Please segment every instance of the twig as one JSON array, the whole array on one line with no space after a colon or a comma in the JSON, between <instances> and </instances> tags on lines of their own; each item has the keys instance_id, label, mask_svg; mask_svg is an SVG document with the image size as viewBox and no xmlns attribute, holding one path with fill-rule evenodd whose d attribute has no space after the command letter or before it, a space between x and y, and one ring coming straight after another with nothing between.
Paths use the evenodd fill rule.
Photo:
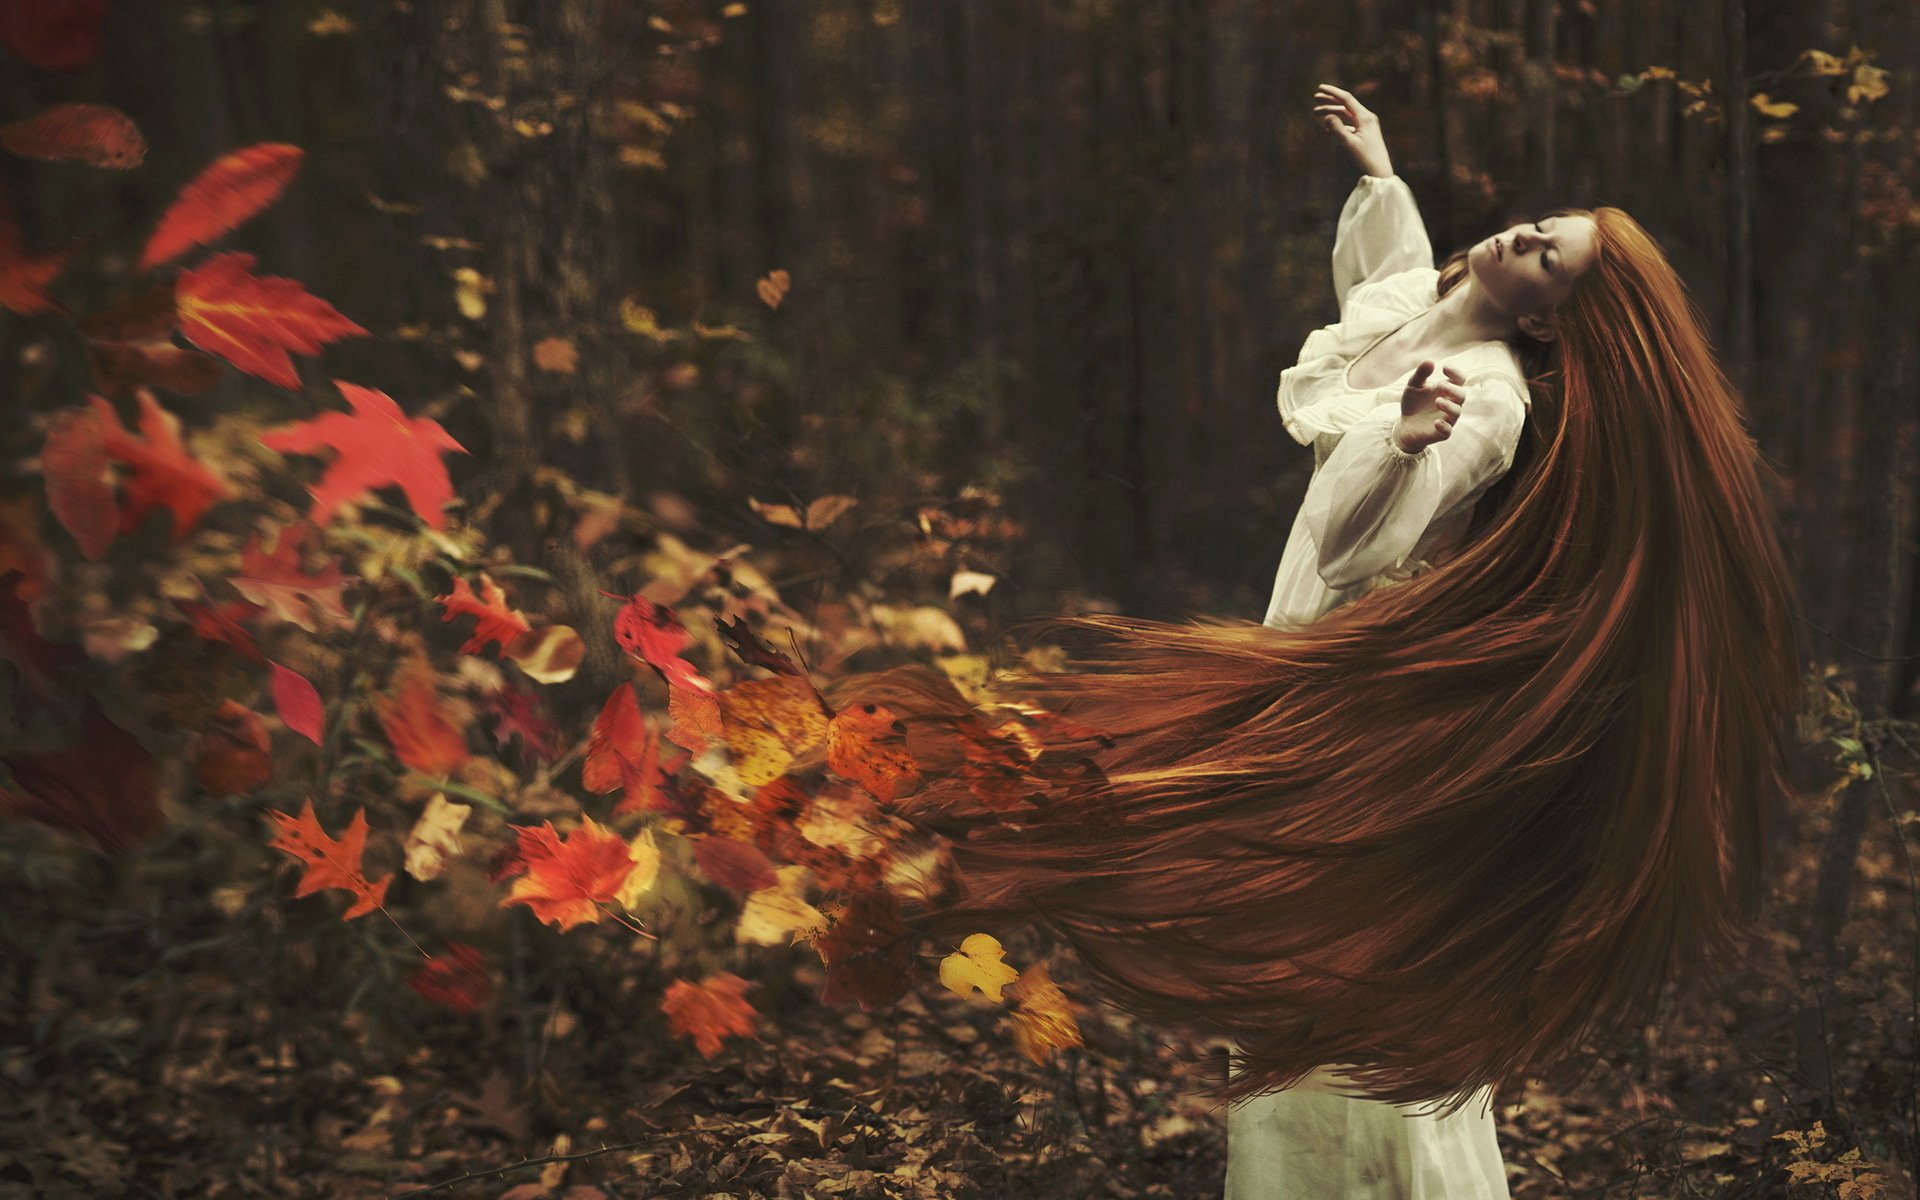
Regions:
<instances>
[{"instance_id":1,"label":"twig","mask_svg":"<svg viewBox=\"0 0 1920 1200\"><path fill-rule=\"evenodd\" d=\"M663 1132L646 1139L569 1154L556 1154L527 1159L508 1165L476 1172L471 1172L421 1188L392 1194L390 1200L423 1195L453 1187L462 1183L503 1175L526 1167L583 1160L616 1151L639 1148L667 1137L668 1133Z\"/></svg>"}]
</instances>

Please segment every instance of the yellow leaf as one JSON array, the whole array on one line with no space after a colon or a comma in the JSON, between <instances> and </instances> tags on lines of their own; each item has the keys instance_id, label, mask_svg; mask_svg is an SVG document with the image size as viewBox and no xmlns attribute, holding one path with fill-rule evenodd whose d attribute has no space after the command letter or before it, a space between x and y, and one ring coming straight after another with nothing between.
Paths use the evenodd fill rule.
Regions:
<instances>
[{"instance_id":1,"label":"yellow leaf","mask_svg":"<svg viewBox=\"0 0 1920 1200\"><path fill-rule=\"evenodd\" d=\"M817 498L808 504L806 515L806 527L812 531L825 528L858 503L856 498L843 495L830 495Z\"/></svg>"},{"instance_id":2,"label":"yellow leaf","mask_svg":"<svg viewBox=\"0 0 1920 1200\"><path fill-rule=\"evenodd\" d=\"M798 529L805 528L805 521L799 511L789 505L771 504L762 502L750 496L749 505L760 516L771 524Z\"/></svg>"},{"instance_id":3,"label":"yellow leaf","mask_svg":"<svg viewBox=\"0 0 1920 1200\"><path fill-rule=\"evenodd\" d=\"M1750 99L1751 106L1764 116L1779 118L1787 117L1798 111L1799 106L1791 102L1775 102L1764 92L1756 92Z\"/></svg>"},{"instance_id":4,"label":"yellow leaf","mask_svg":"<svg viewBox=\"0 0 1920 1200\"><path fill-rule=\"evenodd\" d=\"M629 296L621 301L620 315L623 326L629 331L660 343L672 342L682 336L679 332L661 327L653 310L640 305Z\"/></svg>"},{"instance_id":5,"label":"yellow leaf","mask_svg":"<svg viewBox=\"0 0 1920 1200\"><path fill-rule=\"evenodd\" d=\"M1817 49L1810 49L1804 52L1804 56L1811 62L1816 75L1838 75L1846 73L1846 65L1836 56Z\"/></svg>"},{"instance_id":6,"label":"yellow leaf","mask_svg":"<svg viewBox=\"0 0 1920 1200\"><path fill-rule=\"evenodd\" d=\"M453 272L456 303L462 315L468 319L477 321L484 317L487 310L486 293L492 290L492 285L479 271L470 267L460 267Z\"/></svg>"},{"instance_id":7,"label":"yellow leaf","mask_svg":"<svg viewBox=\"0 0 1920 1200\"><path fill-rule=\"evenodd\" d=\"M966 998L976 988L993 1001L1002 1002L1002 988L1020 978L1019 972L1004 963L1004 951L997 939L986 933L977 933L967 937L956 952L943 959L940 968L940 979L943 985L958 995Z\"/></svg>"},{"instance_id":8,"label":"yellow leaf","mask_svg":"<svg viewBox=\"0 0 1920 1200\"><path fill-rule=\"evenodd\" d=\"M721 709L723 734L732 763L743 786L757 787L781 775L793 759L820 746L826 738L829 717L817 693L807 680L788 674L765 679L740 681L717 697Z\"/></svg>"},{"instance_id":9,"label":"yellow leaf","mask_svg":"<svg viewBox=\"0 0 1920 1200\"><path fill-rule=\"evenodd\" d=\"M1855 68L1853 82L1848 89L1848 103L1856 104L1863 100L1873 100L1886 96L1889 90L1887 81L1888 73L1885 69L1862 64Z\"/></svg>"},{"instance_id":10,"label":"yellow leaf","mask_svg":"<svg viewBox=\"0 0 1920 1200\"><path fill-rule=\"evenodd\" d=\"M407 836L404 845L404 866L407 874L423 882L435 879L444 872L448 860L459 856L462 850L459 833L472 810L472 806L449 802L443 793L436 791Z\"/></svg>"},{"instance_id":11,"label":"yellow leaf","mask_svg":"<svg viewBox=\"0 0 1920 1200\"><path fill-rule=\"evenodd\" d=\"M632 912L637 910L641 898L654 887L659 875L661 855L652 828L645 829L629 843L629 855L635 865L614 898L625 908Z\"/></svg>"},{"instance_id":12,"label":"yellow leaf","mask_svg":"<svg viewBox=\"0 0 1920 1200\"><path fill-rule=\"evenodd\" d=\"M1054 1049L1083 1046L1083 1041L1067 997L1051 980L1044 964L1034 964L1021 974L1013 989L1017 1007L1012 1015L1014 1040L1017 1048L1037 1065L1044 1065Z\"/></svg>"},{"instance_id":13,"label":"yellow leaf","mask_svg":"<svg viewBox=\"0 0 1920 1200\"><path fill-rule=\"evenodd\" d=\"M751 893L745 902L735 930L736 942L773 946L795 942L803 934L824 924L826 917L805 899L805 891L810 872L804 865L789 865L776 868L777 884Z\"/></svg>"},{"instance_id":14,"label":"yellow leaf","mask_svg":"<svg viewBox=\"0 0 1920 1200\"><path fill-rule=\"evenodd\" d=\"M954 573L950 581L950 599L956 599L963 594L976 593L984 597L988 594L997 581L997 577L989 574L966 570L961 570Z\"/></svg>"}]
</instances>

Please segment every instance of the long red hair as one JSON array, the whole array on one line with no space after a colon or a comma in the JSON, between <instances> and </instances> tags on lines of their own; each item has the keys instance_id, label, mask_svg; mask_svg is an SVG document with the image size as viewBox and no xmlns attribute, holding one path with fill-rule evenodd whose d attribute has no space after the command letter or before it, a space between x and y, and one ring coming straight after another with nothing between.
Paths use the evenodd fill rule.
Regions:
<instances>
[{"instance_id":1,"label":"long red hair","mask_svg":"<svg viewBox=\"0 0 1920 1200\"><path fill-rule=\"evenodd\" d=\"M1095 642L1076 673L1022 677L1018 691L1111 737L1094 755L1105 780L1014 817L974 814L952 846L962 894L909 920L926 933L957 934L1037 922L1070 943L1109 1001L1146 1019L1232 1039L1236 1074L1209 1090L1230 1101L1294 1083L1319 1064L1346 1063L1353 1083L1383 1101L1467 1100L1476 1087L1567 1069L1582 1039L1644 1023L1678 968L1702 977L1724 968L1760 905L1774 813L1790 789L1788 757L1801 688L1797 601L1767 490L1778 478L1755 444L1685 288L1652 237L1622 210L1562 209L1596 221L1598 258L1558 310L1559 339L1528 348L1532 410L1516 462L1459 550L1414 579L1373 590L1298 628L1207 616L1180 623L1107 615L1054 618L1029 627ZM1458 254L1442 269L1442 290L1457 286L1466 267Z\"/></svg>"}]
</instances>

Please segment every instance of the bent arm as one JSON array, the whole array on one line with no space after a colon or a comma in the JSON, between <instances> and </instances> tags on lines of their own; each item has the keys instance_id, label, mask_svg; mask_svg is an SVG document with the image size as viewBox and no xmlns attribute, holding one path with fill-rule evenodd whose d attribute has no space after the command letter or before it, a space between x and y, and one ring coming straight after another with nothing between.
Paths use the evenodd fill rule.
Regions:
<instances>
[{"instance_id":1,"label":"bent arm","mask_svg":"<svg viewBox=\"0 0 1920 1200\"><path fill-rule=\"evenodd\" d=\"M1355 288L1416 267L1433 268L1431 245L1410 186L1398 174L1389 176L1362 175L1347 199L1338 218L1332 261L1334 286L1344 320L1349 296Z\"/></svg>"},{"instance_id":2,"label":"bent arm","mask_svg":"<svg viewBox=\"0 0 1920 1200\"><path fill-rule=\"evenodd\" d=\"M1510 383L1494 376L1467 385L1467 399L1450 436L1409 455L1391 440L1402 407L1398 399L1376 406L1350 427L1317 472L1301 505L1302 518L1318 550L1319 574L1328 587L1342 589L1402 565L1434 518L1473 502L1509 468L1525 417L1524 403Z\"/></svg>"}]
</instances>

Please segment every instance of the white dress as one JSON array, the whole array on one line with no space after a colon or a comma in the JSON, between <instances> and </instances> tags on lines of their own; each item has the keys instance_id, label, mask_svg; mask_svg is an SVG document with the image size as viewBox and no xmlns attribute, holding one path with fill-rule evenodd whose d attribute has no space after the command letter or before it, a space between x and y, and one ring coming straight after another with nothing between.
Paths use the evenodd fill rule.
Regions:
<instances>
[{"instance_id":1,"label":"white dress","mask_svg":"<svg viewBox=\"0 0 1920 1200\"><path fill-rule=\"evenodd\" d=\"M1510 467L1529 402L1523 367L1505 341L1485 341L1440 361L1464 374L1466 401L1449 438L1407 455L1390 441L1410 371L1383 388L1356 389L1347 382L1347 367L1367 349L1435 302L1438 276L1415 200L1403 179L1362 176L1340 213L1332 261L1341 320L1308 336L1296 365L1281 374L1277 405L1289 435L1313 448L1316 466L1281 559L1265 623L1273 627L1306 623L1360 594L1414 577L1463 537L1476 499ZM1496 1134L1491 1087L1480 1089L1451 1117L1434 1113L1437 1103L1398 1106L1344 1092L1333 1063L1288 1088L1229 1107L1225 1200L1506 1200L1510 1196Z\"/></svg>"}]
</instances>

